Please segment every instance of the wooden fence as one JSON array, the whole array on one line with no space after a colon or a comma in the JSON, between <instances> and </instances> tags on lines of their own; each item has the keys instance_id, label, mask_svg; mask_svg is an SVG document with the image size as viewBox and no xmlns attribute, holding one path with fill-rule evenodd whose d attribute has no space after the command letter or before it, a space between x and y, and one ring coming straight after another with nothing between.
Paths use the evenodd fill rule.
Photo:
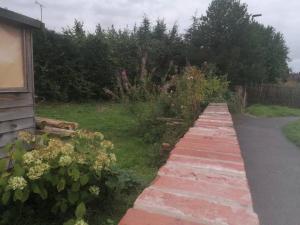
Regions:
<instances>
[{"instance_id":1,"label":"wooden fence","mask_svg":"<svg viewBox=\"0 0 300 225\"><path fill-rule=\"evenodd\" d=\"M249 86L246 88L247 94L247 104L253 104L257 103L266 104L273 104L287 106L296 107L300 107L300 86L286 86L275 84L265 84L263 85Z\"/></svg>"}]
</instances>

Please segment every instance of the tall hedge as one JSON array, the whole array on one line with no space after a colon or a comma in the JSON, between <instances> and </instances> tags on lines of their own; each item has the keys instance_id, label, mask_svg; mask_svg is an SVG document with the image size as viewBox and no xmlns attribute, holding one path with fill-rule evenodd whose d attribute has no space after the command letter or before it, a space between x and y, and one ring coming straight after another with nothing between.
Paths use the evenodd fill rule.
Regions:
<instances>
[{"instance_id":1,"label":"tall hedge","mask_svg":"<svg viewBox=\"0 0 300 225\"><path fill-rule=\"evenodd\" d=\"M61 33L46 29L34 32L34 54L36 83L36 94L40 97L48 100L75 101L106 98L103 88L114 90L116 86L116 78L125 73L133 83L142 82L146 72L156 84L163 83L168 76L178 72L188 64L204 67L214 68L214 74L227 75L231 85L242 84L275 82L288 74L288 51L283 36L272 27L267 27L252 20L246 5L237 0L213 0L204 16L194 18L190 27L185 33L179 34L177 24L168 29L164 21L160 20L153 22L146 18L137 26L132 29L128 28L117 30L113 27L104 30L99 24L93 33L87 33L84 29L83 23L75 20L73 27L64 29Z\"/></svg>"}]
</instances>

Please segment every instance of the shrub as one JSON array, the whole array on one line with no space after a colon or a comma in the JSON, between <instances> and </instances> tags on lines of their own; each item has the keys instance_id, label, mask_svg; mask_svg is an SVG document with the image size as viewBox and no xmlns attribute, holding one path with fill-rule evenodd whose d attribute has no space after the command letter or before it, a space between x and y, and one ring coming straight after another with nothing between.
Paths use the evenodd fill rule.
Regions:
<instances>
[{"instance_id":1,"label":"shrub","mask_svg":"<svg viewBox=\"0 0 300 225\"><path fill-rule=\"evenodd\" d=\"M165 103L166 104L165 109L169 109L172 110L171 115L178 117L191 122L198 116L202 108L210 102L215 101L215 102L224 101L224 97L228 87L228 83L225 79L212 76L207 77L203 72L196 67L186 67L182 75L177 75L175 83L175 90L165 94L161 97L166 100Z\"/></svg>"},{"instance_id":2,"label":"shrub","mask_svg":"<svg viewBox=\"0 0 300 225\"><path fill-rule=\"evenodd\" d=\"M5 146L9 156L15 166L8 171L2 166L0 181L1 208L6 212L1 215L6 215L8 220L16 210L12 208L26 205L35 208L40 208L42 212L49 210L55 214L61 214L68 215L74 209L76 219L72 219L65 223L68 225L77 224L87 224L83 221L86 210L86 204L97 199L102 199L106 197L108 188L106 182L114 176L112 167L116 161L116 156L112 153L113 145L110 141L104 140L104 136L98 132L92 132L80 130L69 140L62 140L55 138L49 138L45 135L33 135L22 131L19 135L19 140L12 144ZM1 223L6 223L4 218ZM30 151L25 151L29 149L34 149Z\"/></svg>"},{"instance_id":3,"label":"shrub","mask_svg":"<svg viewBox=\"0 0 300 225\"><path fill-rule=\"evenodd\" d=\"M149 107L143 111L140 110L136 112L139 119L139 126L138 133L142 135L147 142L156 143L160 144L166 142L172 145L176 142L181 135L183 135L203 109L209 102L224 102L228 91L228 83L224 77L207 76L202 71L195 67L187 67L182 74L175 75L161 88L161 92L159 94L155 93L151 101L151 107Z\"/></svg>"},{"instance_id":4,"label":"shrub","mask_svg":"<svg viewBox=\"0 0 300 225\"><path fill-rule=\"evenodd\" d=\"M240 97L240 96L235 93L237 92L232 92L232 91L227 93L226 98L228 104L229 110L233 113L241 113L245 110L242 102L243 101Z\"/></svg>"}]
</instances>

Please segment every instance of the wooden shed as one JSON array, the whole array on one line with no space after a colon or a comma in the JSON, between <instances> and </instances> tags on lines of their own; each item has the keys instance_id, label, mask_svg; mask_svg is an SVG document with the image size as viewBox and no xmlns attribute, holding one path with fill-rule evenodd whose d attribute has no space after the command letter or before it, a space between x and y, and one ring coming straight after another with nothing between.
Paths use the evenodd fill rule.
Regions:
<instances>
[{"instance_id":1,"label":"wooden shed","mask_svg":"<svg viewBox=\"0 0 300 225\"><path fill-rule=\"evenodd\" d=\"M43 24L39 21L2 8L0 8L0 149L6 144L15 139L18 131L25 130L34 130L35 126L34 115L34 80L33 61L32 38L32 30L42 28Z\"/></svg>"}]
</instances>

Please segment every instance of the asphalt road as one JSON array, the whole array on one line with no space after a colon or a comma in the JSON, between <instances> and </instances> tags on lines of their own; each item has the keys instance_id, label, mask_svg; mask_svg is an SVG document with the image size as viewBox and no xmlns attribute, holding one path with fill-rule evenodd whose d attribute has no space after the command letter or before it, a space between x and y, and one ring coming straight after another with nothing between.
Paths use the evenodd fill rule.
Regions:
<instances>
[{"instance_id":1,"label":"asphalt road","mask_svg":"<svg viewBox=\"0 0 300 225\"><path fill-rule=\"evenodd\" d=\"M234 116L235 127L237 131L245 164L247 176L254 205L254 209L258 215L262 225L300 225L300 149L286 139L281 131L281 127L298 118L256 118L244 115Z\"/></svg>"}]
</instances>

